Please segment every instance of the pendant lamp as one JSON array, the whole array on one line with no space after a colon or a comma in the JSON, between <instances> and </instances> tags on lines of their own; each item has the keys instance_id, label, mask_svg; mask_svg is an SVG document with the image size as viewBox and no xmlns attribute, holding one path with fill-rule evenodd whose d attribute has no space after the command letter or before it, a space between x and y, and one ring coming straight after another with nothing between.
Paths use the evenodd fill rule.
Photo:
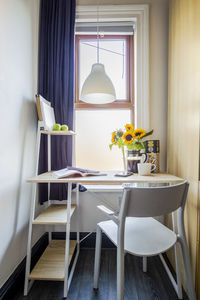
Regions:
<instances>
[{"instance_id":1,"label":"pendant lamp","mask_svg":"<svg viewBox=\"0 0 200 300\"><path fill-rule=\"evenodd\" d=\"M116 95L114 86L111 80L108 76L105 71L105 68L103 64L99 63L99 27L98 23L99 19L98 8L97 9L97 63L93 64L92 68L90 73L86 79L82 87L80 98L81 101L91 104L105 104L113 102L116 100Z\"/></svg>"}]
</instances>

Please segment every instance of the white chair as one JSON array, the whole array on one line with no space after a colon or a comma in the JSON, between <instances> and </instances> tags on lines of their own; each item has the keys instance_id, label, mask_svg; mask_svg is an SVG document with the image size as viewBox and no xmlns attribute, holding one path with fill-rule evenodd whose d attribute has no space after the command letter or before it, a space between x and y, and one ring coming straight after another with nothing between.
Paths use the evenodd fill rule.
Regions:
<instances>
[{"instance_id":1,"label":"white chair","mask_svg":"<svg viewBox=\"0 0 200 300\"><path fill-rule=\"evenodd\" d=\"M124 252L143 257L143 271L146 269L145 263L148 256L152 256L159 255L172 247L178 242L180 243L182 252L188 286L189 300L196 300L192 277L188 251L185 234L184 223L184 209L189 185L186 181L177 185L157 187L131 187L131 185L124 187L119 213L113 212L102 205L98 207L109 216L111 220L98 223L97 228L95 256L94 277L94 289L98 289L99 274L100 268L101 244L101 238L103 231L117 247L117 300L124 300ZM154 217L168 214L177 210L178 221L178 232L177 234L153 218Z\"/></svg>"}]
</instances>

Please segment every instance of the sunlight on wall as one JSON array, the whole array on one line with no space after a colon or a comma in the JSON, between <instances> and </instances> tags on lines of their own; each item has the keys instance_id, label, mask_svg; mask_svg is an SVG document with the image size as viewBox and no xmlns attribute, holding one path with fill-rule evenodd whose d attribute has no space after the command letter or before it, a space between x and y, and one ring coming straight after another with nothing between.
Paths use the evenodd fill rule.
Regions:
<instances>
[{"instance_id":1,"label":"sunlight on wall","mask_svg":"<svg viewBox=\"0 0 200 300\"><path fill-rule=\"evenodd\" d=\"M125 124L130 122L131 118L130 110L94 110L90 111L82 110L84 111L77 110L75 114L76 120L76 126L75 130L77 134L76 133L75 148L75 158L76 166L81 167L93 169L104 170L118 170L123 169L122 156L121 150L116 146L111 150L109 149L109 145L111 142L111 136L112 132L119 128L123 128Z\"/></svg>"}]
</instances>

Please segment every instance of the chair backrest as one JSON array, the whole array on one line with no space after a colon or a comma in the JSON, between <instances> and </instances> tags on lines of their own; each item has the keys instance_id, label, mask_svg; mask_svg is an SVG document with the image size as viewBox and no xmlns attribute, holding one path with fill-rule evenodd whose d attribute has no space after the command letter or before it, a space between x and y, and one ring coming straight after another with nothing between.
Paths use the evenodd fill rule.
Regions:
<instances>
[{"instance_id":1,"label":"chair backrest","mask_svg":"<svg viewBox=\"0 0 200 300\"><path fill-rule=\"evenodd\" d=\"M189 185L186 180L182 183L178 184L169 186L149 187L131 187L124 188L122 201L119 215L119 219L127 216L140 217L153 217L168 214L176 210L180 207L184 208L185 203L187 195Z\"/></svg>"}]
</instances>

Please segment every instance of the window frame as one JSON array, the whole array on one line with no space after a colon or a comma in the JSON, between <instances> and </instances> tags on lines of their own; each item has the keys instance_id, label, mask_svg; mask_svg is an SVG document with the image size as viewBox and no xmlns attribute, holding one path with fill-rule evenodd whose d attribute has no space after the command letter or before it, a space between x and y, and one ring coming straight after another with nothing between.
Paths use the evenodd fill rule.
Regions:
<instances>
[{"instance_id":1,"label":"window frame","mask_svg":"<svg viewBox=\"0 0 200 300\"><path fill-rule=\"evenodd\" d=\"M82 38L89 39L97 40L97 36L93 34L90 35L75 35L75 103L74 105L76 110L79 109L87 109L85 110L92 109L128 109L133 110L134 104L134 35L106 35L101 39L124 39L126 42L126 49L127 61L126 65L127 77L128 78L127 83L127 99L121 100L117 100L112 103L106 104L91 104L85 103L79 99L79 43Z\"/></svg>"}]
</instances>

